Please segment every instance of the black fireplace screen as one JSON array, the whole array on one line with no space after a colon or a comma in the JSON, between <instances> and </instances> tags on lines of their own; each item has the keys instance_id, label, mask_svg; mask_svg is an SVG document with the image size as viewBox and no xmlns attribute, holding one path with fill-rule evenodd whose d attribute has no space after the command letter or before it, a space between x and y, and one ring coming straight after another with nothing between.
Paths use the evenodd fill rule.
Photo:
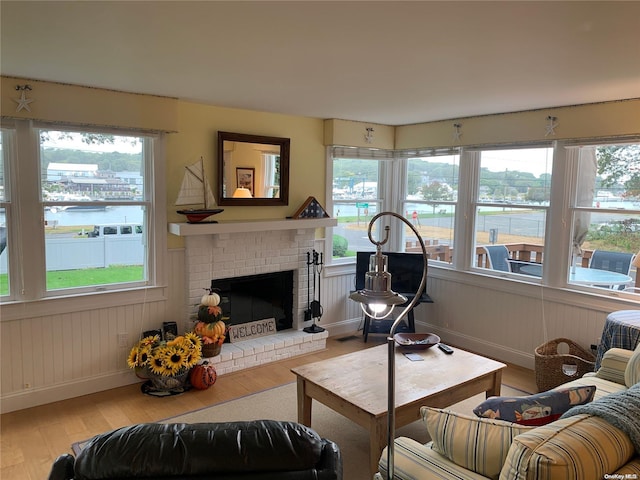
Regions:
<instances>
[{"instance_id":1,"label":"black fireplace screen","mask_svg":"<svg viewBox=\"0 0 640 480\"><path fill-rule=\"evenodd\" d=\"M211 287L218 290L221 300L220 304L224 317L229 317L229 323L235 325L270 318L275 318L277 331L292 328L293 322L293 271L285 271L239 277L211 280Z\"/></svg>"}]
</instances>

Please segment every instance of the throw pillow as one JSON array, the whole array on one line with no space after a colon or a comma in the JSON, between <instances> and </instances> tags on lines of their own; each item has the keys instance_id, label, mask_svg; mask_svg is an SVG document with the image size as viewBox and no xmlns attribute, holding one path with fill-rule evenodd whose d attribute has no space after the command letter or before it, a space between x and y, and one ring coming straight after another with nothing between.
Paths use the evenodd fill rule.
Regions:
<instances>
[{"instance_id":1,"label":"throw pillow","mask_svg":"<svg viewBox=\"0 0 640 480\"><path fill-rule=\"evenodd\" d=\"M507 422L465 415L446 410L429 407L421 407L421 413L432 441L432 449L462 467L475 472L486 477L497 479L504 463L510 446L514 437L533 428Z\"/></svg>"},{"instance_id":2,"label":"throw pillow","mask_svg":"<svg viewBox=\"0 0 640 480\"><path fill-rule=\"evenodd\" d=\"M538 426L547 424L556 420L573 406L587 403L593 400L596 389L595 385L560 388L528 396L512 397L490 397L475 408L473 412L480 417L503 420L529 426Z\"/></svg>"}]
</instances>

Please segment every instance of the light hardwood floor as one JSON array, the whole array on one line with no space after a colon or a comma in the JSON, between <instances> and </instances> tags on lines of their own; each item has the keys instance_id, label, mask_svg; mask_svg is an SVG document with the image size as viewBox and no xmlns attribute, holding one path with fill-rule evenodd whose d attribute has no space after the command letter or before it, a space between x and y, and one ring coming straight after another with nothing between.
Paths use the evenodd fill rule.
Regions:
<instances>
[{"instance_id":1,"label":"light hardwood floor","mask_svg":"<svg viewBox=\"0 0 640 480\"><path fill-rule=\"evenodd\" d=\"M182 395L159 398L141 394L140 383L55 403L0 415L0 478L10 480L41 480L47 478L53 460L60 454L70 452L71 444L108 430L131 424L156 421L294 381L296 376L289 371L292 367L324 359L384 343L385 335L369 335L369 341L365 344L361 334L328 338L327 349L307 355L254 368L219 377L214 386L204 391L192 390ZM510 365L503 373L503 383L527 392L537 392L534 371Z\"/></svg>"}]
</instances>

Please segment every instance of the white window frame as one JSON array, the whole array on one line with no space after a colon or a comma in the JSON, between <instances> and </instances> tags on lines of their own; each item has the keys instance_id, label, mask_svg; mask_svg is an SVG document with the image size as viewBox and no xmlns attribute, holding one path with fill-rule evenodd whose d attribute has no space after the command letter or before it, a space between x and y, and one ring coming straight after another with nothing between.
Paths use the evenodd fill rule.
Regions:
<instances>
[{"instance_id":1,"label":"white window frame","mask_svg":"<svg viewBox=\"0 0 640 480\"><path fill-rule=\"evenodd\" d=\"M456 231L456 219L460 201L459 196L454 201L440 201L436 202L427 200L408 200L408 161L415 158L424 157L436 158L442 156L458 155L458 189L460 189L462 153L462 148L448 148L446 149L436 149L405 151L398 152L399 160L398 164L401 181L397 196L399 200L398 209L398 213L402 215L407 210L405 205L410 204L431 205L435 203L453 206L456 213L454 217L454 236L452 239L452 245L455 241ZM399 239L400 251L405 251L405 240L418 240L414 238L404 238L404 228ZM451 263L430 259L428 264L436 263L444 268L453 268Z\"/></svg>"},{"instance_id":2,"label":"white window frame","mask_svg":"<svg viewBox=\"0 0 640 480\"><path fill-rule=\"evenodd\" d=\"M399 163L392 155L380 153L376 158L372 158L367 154L371 149L350 148L329 146L326 149L326 186L327 212L333 212L335 204L333 197L333 182L334 172L333 165L335 149L339 149L347 154L336 156L336 158L343 158L364 159L379 162L378 184L377 199L380 205L380 211L394 211L394 207L398 204L398 197L394 195L392 185L398 185L400 172ZM344 266L350 269L355 265L356 257L350 257L338 259L333 259L333 239L334 227L327 228L325 264L333 274L341 274L343 270L336 271L330 267ZM400 237L392 231L389 242L389 249L395 249L400 243ZM354 153L348 153L351 149ZM372 250L375 245L371 244Z\"/></svg>"},{"instance_id":3,"label":"white window frame","mask_svg":"<svg viewBox=\"0 0 640 480\"><path fill-rule=\"evenodd\" d=\"M166 281L166 232L165 133L157 132L81 127L70 125L40 123L27 120L3 120L3 127L15 131L15 148L11 148L14 158L5 165L9 192L13 192L8 205L7 220L10 233L10 248L8 265L11 285L10 295L1 297L3 314L7 319L20 318L26 315L23 308L26 301L31 306L27 315L50 314L56 311L72 311L79 306L91 304L95 309L101 305L113 305L113 295L125 296L129 301L154 300L164 298ZM46 269L42 214L33 214L42 210L38 129L89 132L133 136L152 137L145 149L145 195L144 199L148 243L146 264L147 270L147 281L131 284L116 284L108 286L46 291Z\"/></svg>"},{"instance_id":4,"label":"white window frame","mask_svg":"<svg viewBox=\"0 0 640 480\"><path fill-rule=\"evenodd\" d=\"M617 139L592 139L588 142L551 142L516 144L505 146L471 146L459 148L460 157L457 206L454 222L454 251L452 263L429 262L438 269L464 272L511 282L528 283L563 290L583 291L589 294L637 299L638 294L572 284L568 282L571 236L570 222L577 185L577 159L573 160L567 152L567 148L591 144L603 145L624 143ZM551 192L549 204L538 207L547 211L544 241L545 248L544 257L545 266L542 278L500 272L474 267L475 251L475 214L478 198L481 151L499 148L520 149L553 148ZM383 209L401 213L406 196L407 165L402 152L397 150L393 166L384 180ZM326 160L327 169L326 196L329 211L333 211L332 185L333 181L333 159L331 147L327 147ZM352 272L356 259L333 260L333 268L328 259L327 275L337 275ZM389 250L402 251L402 232L396 234L392 233ZM333 246L332 237L333 229L327 229L327 248L331 253ZM635 137L625 142L640 143L640 139Z\"/></svg>"},{"instance_id":5,"label":"white window frame","mask_svg":"<svg viewBox=\"0 0 640 480\"><path fill-rule=\"evenodd\" d=\"M553 185L555 158L555 149L553 144L547 143L532 144L502 147L487 147L467 149L465 158L467 162L473 163L468 171L469 179L473 186L469 200L471 208L465 213L469 219L468 223L469 230L465 232L465 240L469 240L469 255L463 258L465 267L483 274L504 278L541 283L541 278L475 266L476 255L477 211L478 207L487 206L499 206L504 205L480 201L480 187L481 157L483 151L506 150L521 150L545 148L551 148L553 157L551 176ZM545 230L544 257L547 258L548 236L549 220L552 204L550 199L549 205L538 205L534 209L545 211ZM516 209L530 207L522 204L514 203L503 204Z\"/></svg>"}]
</instances>

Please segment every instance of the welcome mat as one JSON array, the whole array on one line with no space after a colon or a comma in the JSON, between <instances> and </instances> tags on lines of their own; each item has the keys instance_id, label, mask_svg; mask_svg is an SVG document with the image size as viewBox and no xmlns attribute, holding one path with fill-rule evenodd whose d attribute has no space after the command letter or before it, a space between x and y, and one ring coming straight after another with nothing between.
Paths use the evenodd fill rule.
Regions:
<instances>
[{"instance_id":1,"label":"welcome mat","mask_svg":"<svg viewBox=\"0 0 640 480\"><path fill-rule=\"evenodd\" d=\"M287 421L297 421L297 397L296 382L268 389L263 391L196 410L162 420L158 423L183 423L220 422L269 419ZM331 440L338 444L342 453L344 469L343 474L344 478L350 480L370 480L369 467L369 434L366 430L333 410L314 400L312 404L312 427L320 436ZM429 439L425 425L420 420L396 430L396 437L405 436L425 444ZM472 415L472 410L486 398L482 393L448 408L457 412ZM501 391L502 396L515 396L528 395L528 393L503 384ZM71 445L76 456L88 440Z\"/></svg>"}]
</instances>

